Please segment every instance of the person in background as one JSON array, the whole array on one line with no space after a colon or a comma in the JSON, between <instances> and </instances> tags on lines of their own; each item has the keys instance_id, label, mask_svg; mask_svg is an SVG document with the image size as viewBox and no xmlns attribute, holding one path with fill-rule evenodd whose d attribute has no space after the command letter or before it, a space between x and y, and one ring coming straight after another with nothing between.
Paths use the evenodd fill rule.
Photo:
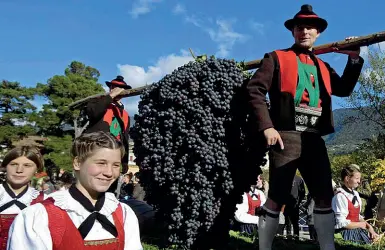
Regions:
<instances>
[{"instance_id":1,"label":"person in background","mask_svg":"<svg viewBox=\"0 0 385 250\"><path fill-rule=\"evenodd\" d=\"M133 180L133 175L130 171L130 173L124 175L123 180L123 182L121 186L120 191L119 199L126 199L126 200L131 198L133 194L134 186Z\"/></svg>"},{"instance_id":2,"label":"person in background","mask_svg":"<svg viewBox=\"0 0 385 250\"><path fill-rule=\"evenodd\" d=\"M299 237L299 219L300 205L306 194L304 182L301 176L295 175L293 180L293 184L291 190L290 198L286 204L283 213L285 217L285 224L287 235L293 235L292 226L294 231L294 236ZM279 234L283 235L284 228L280 225L278 230Z\"/></svg>"},{"instance_id":3,"label":"person in background","mask_svg":"<svg viewBox=\"0 0 385 250\"><path fill-rule=\"evenodd\" d=\"M23 210L15 219L9 231L8 250L14 250L27 249L46 250L82 249L93 250L143 250L140 240L138 220L132 209L127 205L119 202L112 193L106 192L110 185L119 177L122 156L124 155L124 146L108 132L99 131L87 134L83 134L75 139L72 146L71 152L76 179L76 183L67 190L54 192L43 202Z\"/></svg>"},{"instance_id":4,"label":"person in background","mask_svg":"<svg viewBox=\"0 0 385 250\"><path fill-rule=\"evenodd\" d=\"M64 173L66 172L64 169L60 168L58 177L60 178L63 174Z\"/></svg>"},{"instance_id":5,"label":"person in background","mask_svg":"<svg viewBox=\"0 0 385 250\"><path fill-rule=\"evenodd\" d=\"M45 161L45 167L47 174L49 178L49 180L54 186L58 180L60 176L60 170L51 159L49 159Z\"/></svg>"},{"instance_id":6,"label":"person in background","mask_svg":"<svg viewBox=\"0 0 385 250\"><path fill-rule=\"evenodd\" d=\"M132 197L137 200L142 201L146 203L148 203L145 200L145 194L146 194L143 187L141 186L140 181L140 173L138 172L137 171L134 175L137 182L134 187L133 193Z\"/></svg>"},{"instance_id":7,"label":"person in background","mask_svg":"<svg viewBox=\"0 0 385 250\"><path fill-rule=\"evenodd\" d=\"M305 210L306 208L307 218L307 223L309 231L309 235L311 240L317 241L317 233L314 227L314 218L313 211L315 202L314 201L310 194L308 194L306 202L304 206Z\"/></svg>"},{"instance_id":8,"label":"person in background","mask_svg":"<svg viewBox=\"0 0 385 250\"><path fill-rule=\"evenodd\" d=\"M5 250L7 246L8 235L9 229L15 218L23 209L36 203L43 201L45 197L44 193L42 193L30 186L30 182L35 173L43 169L43 159L38 149L31 147L16 147L8 152L5 156L2 162L1 167L6 169L6 180L0 187L0 250Z\"/></svg>"},{"instance_id":9,"label":"person in background","mask_svg":"<svg viewBox=\"0 0 385 250\"><path fill-rule=\"evenodd\" d=\"M372 190L368 181L369 180L363 179L360 184L356 191L359 193L362 203L362 208L365 208L372 193ZM364 213L364 209L360 212ZM359 167L358 169L360 170Z\"/></svg>"},{"instance_id":10,"label":"person in background","mask_svg":"<svg viewBox=\"0 0 385 250\"><path fill-rule=\"evenodd\" d=\"M75 179L72 174L73 173L67 172L66 171L62 173L56 185L55 184L55 188L57 191L62 190L67 190L69 189L71 185L75 183Z\"/></svg>"},{"instance_id":11,"label":"person in background","mask_svg":"<svg viewBox=\"0 0 385 250\"><path fill-rule=\"evenodd\" d=\"M256 185L252 185L249 192L245 192L242 196L242 203L236 205L237 211L236 209L234 218L240 225L240 232L245 234L252 235L258 226L259 218L259 211L266 201L266 197L261 189L263 184L262 183L261 176L259 175Z\"/></svg>"},{"instance_id":12,"label":"person in background","mask_svg":"<svg viewBox=\"0 0 385 250\"><path fill-rule=\"evenodd\" d=\"M43 178L41 186L42 186L42 191L47 195L48 195L55 191L55 188L53 183L50 178L50 177L47 176Z\"/></svg>"},{"instance_id":13,"label":"person in background","mask_svg":"<svg viewBox=\"0 0 385 250\"><path fill-rule=\"evenodd\" d=\"M368 220L374 218L374 211L378 204L379 200L376 194L378 192L373 191L369 197L369 198L367 201L364 212L364 216L365 220Z\"/></svg>"},{"instance_id":14,"label":"person in background","mask_svg":"<svg viewBox=\"0 0 385 250\"><path fill-rule=\"evenodd\" d=\"M376 240L379 236L374 230L372 226L364 220L364 219L360 214L362 203L361 199L356 189L359 186L361 178L361 172L354 166L350 165L342 169L341 174L342 187L338 188L337 192L332 201L332 207L335 214L336 222L335 227L337 231L336 232L341 234L344 240L354 242L360 244L367 244Z\"/></svg>"},{"instance_id":15,"label":"person in background","mask_svg":"<svg viewBox=\"0 0 385 250\"><path fill-rule=\"evenodd\" d=\"M262 184L262 188L259 190L262 190L264 193L265 197L269 196L268 195L269 185L268 180L268 176L265 176L261 175Z\"/></svg>"}]
</instances>

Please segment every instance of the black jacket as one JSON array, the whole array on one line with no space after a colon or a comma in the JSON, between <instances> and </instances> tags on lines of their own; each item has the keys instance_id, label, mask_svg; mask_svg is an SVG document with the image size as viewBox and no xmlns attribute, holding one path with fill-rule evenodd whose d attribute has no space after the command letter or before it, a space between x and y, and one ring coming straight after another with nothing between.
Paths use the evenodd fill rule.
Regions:
<instances>
[{"instance_id":1,"label":"black jacket","mask_svg":"<svg viewBox=\"0 0 385 250\"><path fill-rule=\"evenodd\" d=\"M94 132L99 131L110 132L110 125L103 120L108 108L113 102L113 100L110 95L107 95L102 97L89 101L86 108L86 113L89 120L89 124L85 132L86 133ZM123 163L128 163L129 135L129 130L130 124L128 124L126 131L123 131L123 136L122 141L124 145L126 153L123 159ZM124 110L124 106L117 103L113 103L119 108L120 113L127 112Z\"/></svg>"},{"instance_id":2,"label":"black jacket","mask_svg":"<svg viewBox=\"0 0 385 250\"><path fill-rule=\"evenodd\" d=\"M251 120L257 133L273 127L279 131L290 131L295 130L295 108L293 96L289 93L280 91L281 82L280 75L280 67L277 55L275 52L265 54L260 66L247 85L248 101L251 112ZM332 94L339 97L348 97L352 92L358 80L363 66L364 60L360 57L359 62L354 64L350 58L349 58L342 76L339 76L333 68L325 62L325 64L329 71L330 75ZM332 110L332 105L331 97L327 94L325 86L321 77L319 78L322 106L322 114L320 118L320 130L322 135L326 135L334 132L334 126ZM297 48L294 46L286 50L293 50L297 55L306 53L314 58L315 56L312 52ZM266 103L266 95L269 94L270 104L270 111ZM322 76L318 63L314 62L318 70L318 75Z\"/></svg>"}]
</instances>

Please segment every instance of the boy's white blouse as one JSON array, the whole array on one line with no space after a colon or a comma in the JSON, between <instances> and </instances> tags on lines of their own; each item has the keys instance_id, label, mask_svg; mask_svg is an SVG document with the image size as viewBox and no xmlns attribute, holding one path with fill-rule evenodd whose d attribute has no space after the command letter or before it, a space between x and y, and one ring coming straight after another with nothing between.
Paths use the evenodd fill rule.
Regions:
<instances>
[{"instance_id":1,"label":"boy's white blouse","mask_svg":"<svg viewBox=\"0 0 385 250\"><path fill-rule=\"evenodd\" d=\"M42 204L35 204L23 210L15 219L9 231L8 250L18 250L22 249L35 250L52 250L52 241L50 232L48 226L48 216L46 210ZM54 204L67 212L77 229L81 224L91 213L87 211L84 207L69 194L68 190L54 192L48 196L55 200ZM121 203L123 212L125 241L125 250L143 250L140 240L140 236L138 220L134 212L128 205ZM112 193L106 193L105 203L99 213L104 215L114 224L112 213L117 209L119 202ZM101 224L96 220L85 240L98 240L114 238L109 232L102 228Z\"/></svg>"}]
</instances>

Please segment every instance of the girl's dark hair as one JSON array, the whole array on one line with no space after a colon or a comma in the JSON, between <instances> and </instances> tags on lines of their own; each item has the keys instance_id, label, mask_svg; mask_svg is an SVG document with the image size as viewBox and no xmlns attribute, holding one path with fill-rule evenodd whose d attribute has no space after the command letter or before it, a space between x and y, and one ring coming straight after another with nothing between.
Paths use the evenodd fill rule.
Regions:
<instances>
[{"instance_id":1,"label":"girl's dark hair","mask_svg":"<svg viewBox=\"0 0 385 250\"><path fill-rule=\"evenodd\" d=\"M5 167L12 161L18 158L23 156L32 161L36 164L37 168L38 171L42 171L44 166L43 162L43 158L40 152L36 147L26 146L19 146L21 147L16 147L10 150L5 156L1 164L1 167L7 168Z\"/></svg>"},{"instance_id":2,"label":"girl's dark hair","mask_svg":"<svg viewBox=\"0 0 385 250\"><path fill-rule=\"evenodd\" d=\"M121 151L121 155L123 158L125 151L123 144L119 141L112 135L108 133L101 131L97 131L99 132L86 133L80 136L75 139L72 145L71 154L73 158L77 157L80 162L84 162L95 150L103 148L114 149L118 149Z\"/></svg>"},{"instance_id":3,"label":"girl's dark hair","mask_svg":"<svg viewBox=\"0 0 385 250\"><path fill-rule=\"evenodd\" d=\"M341 180L344 181L345 177L352 177L355 173L360 172L359 166L355 164L352 164L348 166L343 168L341 172Z\"/></svg>"}]
</instances>

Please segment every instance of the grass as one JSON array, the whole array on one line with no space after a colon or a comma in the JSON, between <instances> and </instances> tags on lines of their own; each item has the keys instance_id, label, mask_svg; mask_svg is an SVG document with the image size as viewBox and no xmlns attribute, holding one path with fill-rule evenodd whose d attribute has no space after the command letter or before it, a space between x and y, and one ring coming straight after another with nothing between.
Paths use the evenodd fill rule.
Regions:
<instances>
[{"instance_id":1,"label":"grass","mask_svg":"<svg viewBox=\"0 0 385 250\"><path fill-rule=\"evenodd\" d=\"M283 249L288 250L319 250L318 244L308 240L300 240L288 239L281 237L277 236L274 241L273 246L273 250L281 250ZM258 249L258 244L253 242L253 238L245 236L233 231L230 231L230 240L228 249L235 250L254 250ZM336 250L380 250L384 249L384 244L378 245L365 245L365 246L353 244L336 238ZM146 240L146 242L143 242L143 246L144 250L162 250L156 245L156 241L152 241Z\"/></svg>"}]
</instances>

